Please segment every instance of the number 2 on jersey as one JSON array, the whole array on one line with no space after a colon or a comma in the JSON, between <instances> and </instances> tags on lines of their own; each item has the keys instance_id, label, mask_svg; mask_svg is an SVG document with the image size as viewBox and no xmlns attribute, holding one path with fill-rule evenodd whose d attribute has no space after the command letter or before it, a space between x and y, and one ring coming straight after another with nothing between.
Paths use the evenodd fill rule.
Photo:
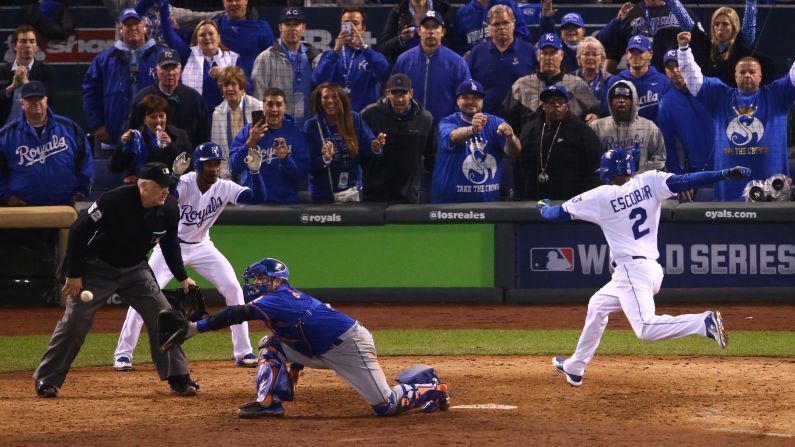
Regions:
<instances>
[{"instance_id":1,"label":"number 2 on jersey","mask_svg":"<svg viewBox=\"0 0 795 447\"><path fill-rule=\"evenodd\" d=\"M647 218L647 211L643 208L634 208L629 215L631 220L635 221L632 227L634 237L636 240L650 233L650 229L646 228L641 230L640 226L644 224Z\"/></svg>"}]
</instances>

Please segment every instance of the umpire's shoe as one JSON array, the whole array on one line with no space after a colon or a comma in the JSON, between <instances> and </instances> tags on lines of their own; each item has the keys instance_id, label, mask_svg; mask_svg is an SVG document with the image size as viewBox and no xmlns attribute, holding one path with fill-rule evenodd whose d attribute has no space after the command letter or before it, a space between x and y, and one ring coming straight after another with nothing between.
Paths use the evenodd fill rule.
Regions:
<instances>
[{"instance_id":1,"label":"umpire's shoe","mask_svg":"<svg viewBox=\"0 0 795 447\"><path fill-rule=\"evenodd\" d=\"M281 402L273 401L269 407L263 407L258 401L252 401L239 406L238 413L239 418L248 419L253 419L271 417L280 417L284 415L284 410Z\"/></svg>"},{"instance_id":2,"label":"umpire's shoe","mask_svg":"<svg viewBox=\"0 0 795 447\"><path fill-rule=\"evenodd\" d=\"M52 385L47 384L41 380L37 380L35 386L36 392L38 397L45 398L53 398L57 396L58 392L58 388Z\"/></svg>"},{"instance_id":3,"label":"umpire's shoe","mask_svg":"<svg viewBox=\"0 0 795 447\"><path fill-rule=\"evenodd\" d=\"M578 387L582 385L583 376L576 375L568 373L564 369L564 365L565 359L558 357L554 357L552 360L552 364L556 371L564 375L567 381L570 385L574 387Z\"/></svg>"},{"instance_id":4,"label":"umpire's shoe","mask_svg":"<svg viewBox=\"0 0 795 447\"><path fill-rule=\"evenodd\" d=\"M712 338L721 348L725 349L728 342L728 337L724 327L723 320L720 311L711 311L709 316L705 317L705 321L707 337Z\"/></svg>"},{"instance_id":5,"label":"umpire's shoe","mask_svg":"<svg viewBox=\"0 0 795 447\"><path fill-rule=\"evenodd\" d=\"M191 380L189 374L179 375L171 376L167 379L171 388L171 393L177 396L184 397L192 397L198 395L199 385L197 382Z\"/></svg>"}]
</instances>

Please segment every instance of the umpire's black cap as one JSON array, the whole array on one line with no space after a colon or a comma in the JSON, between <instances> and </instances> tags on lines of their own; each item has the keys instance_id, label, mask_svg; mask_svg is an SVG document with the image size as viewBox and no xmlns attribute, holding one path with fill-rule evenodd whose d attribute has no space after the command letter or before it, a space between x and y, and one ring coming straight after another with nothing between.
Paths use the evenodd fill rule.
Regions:
<instances>
[{"instance_id":1,"label":"umpire's black cap","mask_svg":"<svg viewBox=\"0 0 795 447\"><path fill-rule=\"evenodd\" d=\"M170 168L166 164L159 162L149 162L142 166L139 176L140 179L151 180L164 187L169 187L173 185L175 181Z\"/></svg>"}]
</instances>

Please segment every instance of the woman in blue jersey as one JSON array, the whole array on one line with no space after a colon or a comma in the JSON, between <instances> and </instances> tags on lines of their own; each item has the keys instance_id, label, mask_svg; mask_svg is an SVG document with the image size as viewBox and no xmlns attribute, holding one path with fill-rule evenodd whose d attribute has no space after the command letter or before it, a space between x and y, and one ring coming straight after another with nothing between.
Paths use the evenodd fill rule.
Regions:
<instances>
[{"instance_id":1,"label":"woman in blue jersey","mask_svg":"<svg viewBox=\"0 0 795 447\"><path fill-rule=\"evenodd\" d=\"M351 191L352 201L359 201L358 194L353 194L356 189L361 189L362 175L361 159L380 155L386 142L386 134L381 133L376 137L357 112L353 112L349 98L341 86L335 83L322 83L316 87L311 96L311 110L314 115L303 124L310 153L310 167L309 190L314 203L327 203L335 201L334 194L344 191Z\"/></svg>"}]
</instances>

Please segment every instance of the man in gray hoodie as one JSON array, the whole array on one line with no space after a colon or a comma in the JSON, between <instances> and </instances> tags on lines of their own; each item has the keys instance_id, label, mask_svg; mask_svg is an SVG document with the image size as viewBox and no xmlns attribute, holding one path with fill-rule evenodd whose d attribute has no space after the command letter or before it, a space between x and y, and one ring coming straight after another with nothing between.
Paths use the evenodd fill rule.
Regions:
<instances>
[{"instance_id":1,"label":"man in gray hoodie","mask_svg":"<svg viewBox=\"0 0 795 447\"><path fill-rule=\"evenodd\" d=\"M638 115L638 99L636 90L633 84L625 80L620 80L609 88L607 94L608 106L611 116L592 121L589 126L596 132L602 145L603 152L615 149L624 149L628 152L635 150L639 151L638 172L664 168L666 152L662 134L658 127L651 121Z\"/></svg>"}]
</instances>

